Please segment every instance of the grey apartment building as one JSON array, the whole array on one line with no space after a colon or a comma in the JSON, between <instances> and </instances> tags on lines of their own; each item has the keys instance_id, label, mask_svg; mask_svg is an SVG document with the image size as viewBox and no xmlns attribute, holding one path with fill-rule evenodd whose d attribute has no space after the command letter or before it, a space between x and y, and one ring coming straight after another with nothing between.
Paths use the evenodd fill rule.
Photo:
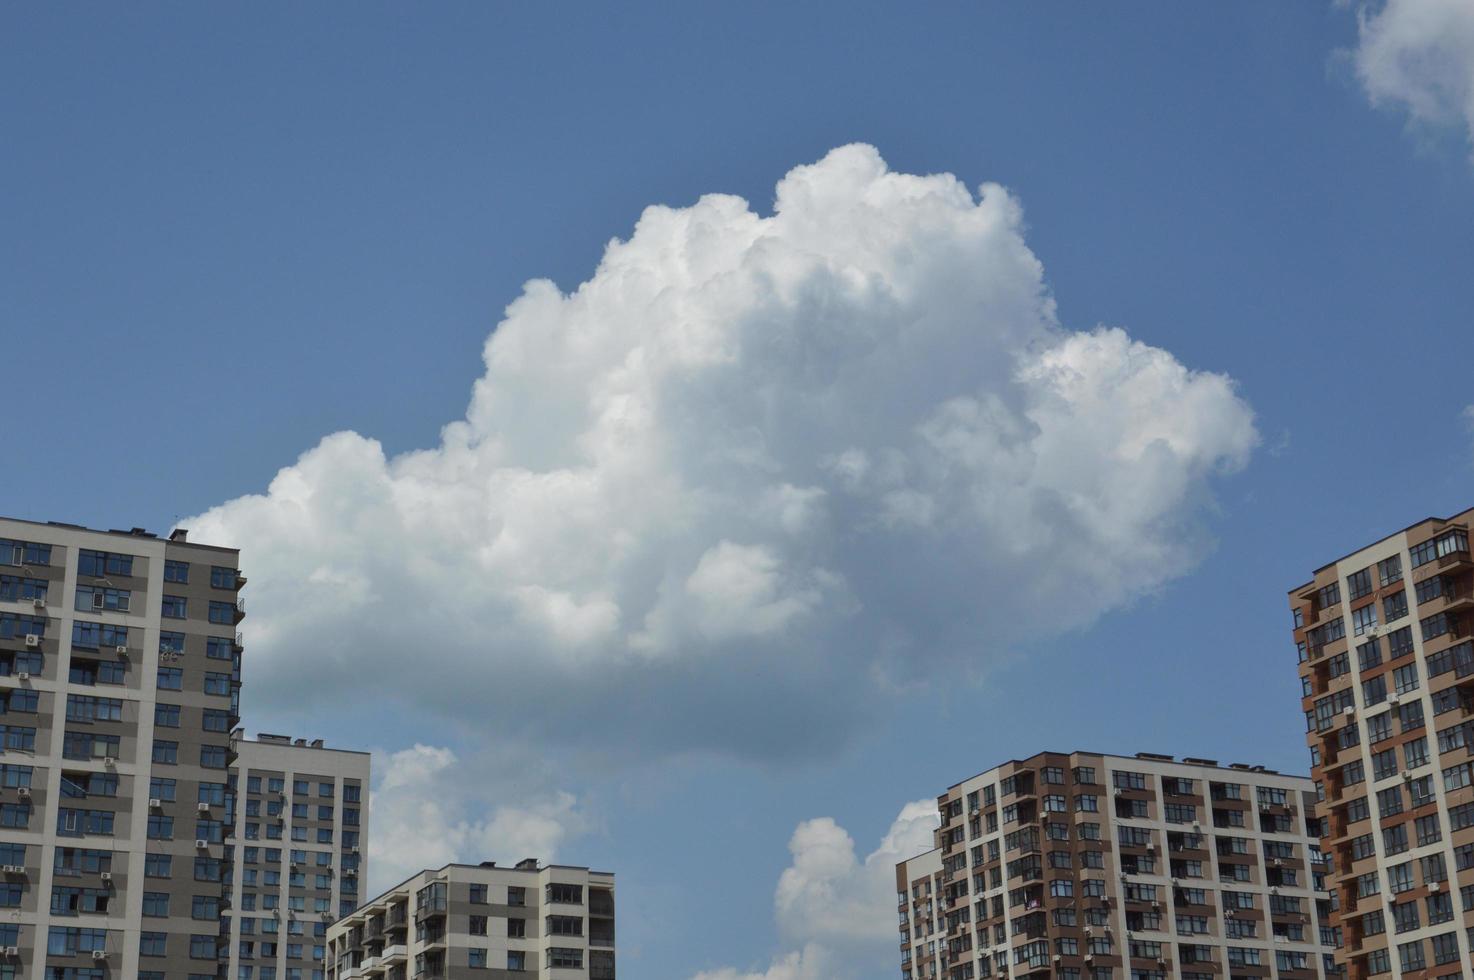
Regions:
<instances>
[{"instance_id":1,"label":"grey apartment building","mask_svg":"<svg viewBox=\"0 0 1474 980\"><path fill-rule=\"evenodd\" d=\"M1047 977L1063 980L1212 980L1243 977L1322 978L1334 947L1326 862L1319 851L1313 782L1254 766L1145 753L1130 757L1081 752L1045 753L1000 765L954 785L938 797L936 848L896 866L902 980Z\"/></svg>"},{"instance_id":2,"label":"grey apartment building","mask_svg":"<svg viewBox=\"0 0 1474 980\"><path fill-rule=\"evenodd\" d=\"M328 929L331 980L520 980L527 977L608 980L615 979L615 903L613 874L577 867L545 865L529 859L510 867L453 864L417 874L368 902Z\"/></svg>"},{"instance_id":3,"label":"grey apartment building","mask_svg":"<svg viewBox=\"0 0 1474 980\"><path fill-rule=\"evenodd\" d=\"M0 519L0 876L0 977L30 976L76 980L215 977L229 856L226 844L234 731L239 713L241 586L236 550L191 543L181 531L164 540L143 531L94 531L75 526Z\"/></svg>"},{"instance_id":4,"label":"grey apartment building","mask_svg":"<svg viewBox=\"0 0 1474 980\"><path fill-rule=\"evenodd\" d=\"M321 741L262 734L255 741L238 737L232 783L237 808L233 836L227 840L233 851L233 874L227 883L228 911L220 933L229 944L227 980L324 980L328 925L359 905L362 884L367 874L366 849L370 760L367 753L326 748Z\"/></svg>"},{"instance_id":5,"label":"grey apartment building","mask_svg":"<svg viewBox=\"0 0 1474 980\"><path fill-rule=\"evenodd\" d=\"M1335 860L1330 882L1335 898L1340 947L1334 955L1350 979L1469 977L1474 951L1474 658L1474 563L1469 542L1474 509L1446 518L1429 518L1316 569L1311 579L1288 592L1314 780L1323 798L1323 850Z\"/></svg>"}]
</instances>

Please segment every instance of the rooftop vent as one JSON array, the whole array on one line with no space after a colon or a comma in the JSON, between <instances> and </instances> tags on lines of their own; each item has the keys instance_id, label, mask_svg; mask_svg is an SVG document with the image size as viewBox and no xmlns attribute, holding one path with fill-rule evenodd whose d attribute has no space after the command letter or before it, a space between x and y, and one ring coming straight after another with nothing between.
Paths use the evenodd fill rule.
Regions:
<instances>
[{"instance_id":1,"label":"rooftop vent","mask_svg":"<svg viewBox=\"0 0 1474 980\"><path fill-rule=\"evenodd\" d=\"M523 870L537 870L538 862L536 858L528 858L520 861L515 865L516 869Z\"/></svg>"},{"instance_id":2,"label":"rooftop vent","mask_svg":"<svg viewBox=\"0 0 1474 980\"><path fill-rule=\"evenodd\" d=\"M188 539L188 530L183 528L176 528L170 532L168 540L172 542L186 543Z\"/></svg>"}]
</instances>

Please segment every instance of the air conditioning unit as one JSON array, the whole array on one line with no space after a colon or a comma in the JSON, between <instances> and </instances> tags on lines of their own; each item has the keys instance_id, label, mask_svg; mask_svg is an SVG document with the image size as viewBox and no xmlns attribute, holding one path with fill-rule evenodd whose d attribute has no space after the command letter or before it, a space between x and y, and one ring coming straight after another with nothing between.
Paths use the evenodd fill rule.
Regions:
<instances>
[{"instance_id":1,"label":"air conditioning unit","mask_svg":"<svg viewBox=\"0 0 1474 980\"><path fill-rule=\"evenodd\" d=\"M33 598L33 608L38 609L46 609L46 600L43 598Z\"/></svg>"},{"instance_id":2,"label":"air conditioning unit","mask_svg":"<svg viewBox=\"0 0 1474 980\"><path fill-rule=\"evenodd\" d=\"M196 839L195 843L196 849L206 849L208 846L208 841L204 839Z\"/></svg>"},{"instance_id":3,"label":"air conditioning unit","mask_svg":"<svg viewBox=\"0 0 1474 980\"><path fill-rule=\"evenodd\" d=\"M1351 705L1343 706L1342 712L1343 716L1350 717L1354 716L1355 712L1355 708Z\"/></svg>"},{"instance_id":4,"label":"air conditioning unit","mask_svg":"<svg viewBox=\"0 0 1474 980\"><path fill-rule=\"evenodd\" d=\"M199 802L197 805L197 812L208 814L210 811L210 804L206 802Z\"/></svg>"},{"instance_id":5,"label":"air conditioning unit","mask_svg":"<svg viewBox=\"0 0 1474 980\"><path fill-rule=\"evenodd\" d=\"M349 868L344 870L343 875L350 877L357 877L357 869Z\"/></svg>"},{"instance_id":6,"label":"air conditioning unit","mask_svg":"<svg viewBox=\"0 0 1474 980\"><path fill-rule=\"evenodd\" d=\"M1400 694L1395 691L1387 693L1387 703L1392 704L1397 704L1400 699Z\"/></svg>"},{"instance_id":7,"label":"air conditioning unit","mask_svg":"<svg viewBox=\"0 0 1474 980\"><path fill-rule=\"evenodd\" d=\"M125 645L117 645L115 648L116 655L120 657L125 657L128 653L128 647Z\"/></svg>"},{"instance_id":8,"label":"air conditioning unit","mask_svg":"<svg viewBox=\"0 0 1474 980\"><path fill-rule=\"evenodd\" d=\"M19 798L28 799L31 797L31 788L27 786L22 786L17 788L17 794Z\"/></svg>"},{"instance_id":9,"label":"air conditioning unit","mask_svg":"<svg viewBox=\"0 0 1474 980\"><path fill-rule=\"evenodd\" d=\"M31 679L31 674L26 671L21 671L16 673L17 681L26 682Z\"/></svg>"},{"instance_id":10,"label":"air conditioning unit","mask_svg":"<svg viewBox=\"0 0 1474 980\"><path fill-rule=\"evenodd\" d=\"M158 798L150 798L148 801L148 807L152 810L157 810L162 808L162 800Z\"/></svg>"},{"instance_id":11,"label":"air conditioning unit","mask_svg":"<svg viewBox=\"0 0 1474 980\"><path fill-rule=\"evenodd\" d=\"M100 880L104 882L108 882L112 881L113 876L111 872L105 871L100 873Z\"/></svg>"},{"instance_id":12,"label":"air conditioning unit","mask_svg":"<svg viewBox=\"0 0 1474 980\"><path fill-rule=\"evenodd\" d=\"M103 760L105 767L110 769L116 767L118 761L114 757L106 756Z\"/></svg>"},{"instance_id":13,"label":"air conditioning unit","mask_svg":"<svg viewBox=\"0 0 1474 980\"><path fill-rule=\"evenodd\" d=\"M1147 851L1155 851L1155 844L1149 841L1145 846Z\"/></svg>"},{"instance_id":14,"label":"air conditioning unit","mask_svg":"<svg viewBox=\"0 0 1474 980\"><path fill-rule=\"evenodd\" d=\"M1414 781L1415 777L1412 772L1404 772L1402 775L1403 780L1406 782L1410 782Z\"/></svg>"},{"instance_id":15,"label":"air conditioning unit","mask_svg":"<svg viewBox=\"0 0 1474 980\"><path fill-rule=\"evenodd\" d=\"M1162 957L1158 957L1157 962L1158 965L1165 965L1167 961Z\"/></svg>"},{"instance_id":16,"label":"air conditioning unit","mask_svg":"<svg viewBox=\"0 0 1474 980\"><path fill-rule=\"evenodd\" d=\"M11 875L18 875L26 873L24 867L19 865L4 865L2 870L4 874Z\"/></svg>"},{"instance_id":17,"label":"air conditioning unit","mask_svg":"<svg viewBox=\"0 0 1474 980\"><path fill-rule=\"evenodd\" d=\"M1056 953L1053 958L1053 962L1058 963L1062 961L1062 956Z\"/></svg>"},{"instance_id":18,"label":"air conditioning unit","mask_svg":"<svg viewBox=\"0 0 1474 980\"><path fill-rule=\"evenodd\" d=\"M96 949L91 952L93 961L105 960L107 956L106 950Z\"/></svg>"},{"instance_id":19,"label":"air conditioning unit","mask_svg":"<svg viewBox=\"0 0 1474 980\"><path fill-rule=\"evenodd\" d=\"M15 946L8 946L0 949L0 953L7 957L18 957L20 952L19 947Z\"/></svg>"},{"instance_id":20,"label":"air conditioning unit","mask_svg":"<svg viewBox=\"0 0 1474 980\"><path fill-rule=\"evenodd\" d=\"M27 634L25 638L25 645L29 648L35 648L40 646L41 642L41 636L37 634Z\"/></svg>"},{"instance_id":21,"label":"air conditioning unit","mask_svg":"<svg viewBox=\"0 0 1474 980\"><path fill-rule=\"evenodd\" d=\"M1428 882L1428 890L1431 892L1436 892L1440 890L1441 882L1438 881Z\"/></svg>"}]
</instances>

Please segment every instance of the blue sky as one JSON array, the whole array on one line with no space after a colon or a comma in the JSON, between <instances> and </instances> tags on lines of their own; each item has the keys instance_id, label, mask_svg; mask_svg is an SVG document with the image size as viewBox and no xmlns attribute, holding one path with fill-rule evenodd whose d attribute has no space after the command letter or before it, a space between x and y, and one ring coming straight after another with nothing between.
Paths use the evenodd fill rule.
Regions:
<instances>
[{"instance_id":1,"label":"blue sky","mask_svg":"<svg viewBox=\"0 0 1474 980\"><path fill-rule=\"evenodd\" d=\"M1000 4L488 5L10 7L0 17L0 328L13 391L6 515L162 530L191 515L240 536L260 666L246 665L246 724L375 748L394 779L374 817L402 863L540 847L620 874L621 956L641 977L682 978L727 967L784 977L893 975L893 935L868 943L811 913L811 893L863 891L865 868L803 866L774 905L796 826L826 816L849 832L859 861L878 847L902 808L996 762L1047 748L1172 752L1300 770L1306 765L1284 594L1321 563L1423 517L1467 507L1473 456L1458 365L1474 354L1473 28L1449 0L1404 0L1361 10L1326 3L1057 8ZM1058 439L1086 439L1076 491L1087 500L1141 471L1105 462L1112 447L1170 420L1178 450L1140 493L1160 507L1137 518L1160 557L1114 546L1087 523L1012 562L993 518L968 527L984 556L874 523L864 504L903 498L846 484L841 449L887 450L870 418L896 417L895 441L924 426L936 395L998 391L1014 417L1038 420L1042 395L1001 377L1033 365L1012 339L1061 350L1104 324L1199 374L1164 380L1122 353L1146 393L1141 414L1106 421L1060 415ZM290 481L317 494L305 517L290 508L291 487L221 510L342 429L436 460L429 511L459 507L442 426L465 417L475 384L492 372L472 428L483 447L466 485L558 470L594 436L564 417L613 376L603 364L562 372L584 326L618 323L601 349L669 351L688 318L739 331L741 372L669 367L654 412L664 474L733 491L726 505L640 517L641 501L580 488L576 505L629 518L635 558L601 565L562 606L558 564L629 543L555 536L589 516L542 482L517 499L526 553L443 539L414 563L413 536L383 529L384 462L359 440L331 442ZM794 179L790 226L765 226L799 258L747 256L768 281L801 264L817 294L728 297L674 278L660 300L636 297L637 272L662 285L661 247L705 248L700 233L645 226L587 305L525 302L489 370L482 348L528 280L548 278L566 293L593 277L611 238L629 239L647 205L671 205L674 222L736 234L771 215L783 175L856 141L875 147ZM949 325L890 391L830 383L824 353L846 364L856 322L883 334L931 317ZM740 501L799 482L800 472L837 501L816 541L738 537ZM909 173L1005 187L930 224L905 209ZM374 677L320 711L276 682L292 657ZM754 424L783 479L765 482L731 460L751 448L736 422L767 407L779 418ZM1395 69L1465 37L1433 97ZM891 304L824 278L841 261L898 284ZM636 591L647 619L617 643L597 640L607 605L628 616ZM453 698L397 681L393 664L459 688ZM740 195L752 208L688 210L709 193ZM1224 710L1207 714L1186 693L1210 682ZM975 256L965 229L1001 209ZM447 801L434 815L413 808L418 786ZM446 630L419 643L422 607ZM951 482L922 487L945 515ZM863 190L880 219L843 210ZM990 487L1003 464L993 456L972 478ZM1015 245L1036 257L1049 307ZM435 842L404 840L412 826L436 826ZM1046 698L1047 712L1020 711L1023 692ZM835 309L833 336L811 325Z\"/></svg>"}]
</instances>

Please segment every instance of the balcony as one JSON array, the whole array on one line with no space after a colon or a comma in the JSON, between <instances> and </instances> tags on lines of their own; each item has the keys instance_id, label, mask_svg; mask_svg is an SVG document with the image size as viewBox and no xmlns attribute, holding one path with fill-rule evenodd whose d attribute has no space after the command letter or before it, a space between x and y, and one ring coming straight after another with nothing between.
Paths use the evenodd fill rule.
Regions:
<instances>
[{"instance_id":1,"label":"balcony","mask_svg":"<svg viewBox=\"0 0 1474 980\"><path fill-rule=\"evenodd\" d=\"M397 963L403 963L407 957L407 945L400 944L386 947L379 959L380 964L386 966Z\"/></svg>"}]
</instances>

